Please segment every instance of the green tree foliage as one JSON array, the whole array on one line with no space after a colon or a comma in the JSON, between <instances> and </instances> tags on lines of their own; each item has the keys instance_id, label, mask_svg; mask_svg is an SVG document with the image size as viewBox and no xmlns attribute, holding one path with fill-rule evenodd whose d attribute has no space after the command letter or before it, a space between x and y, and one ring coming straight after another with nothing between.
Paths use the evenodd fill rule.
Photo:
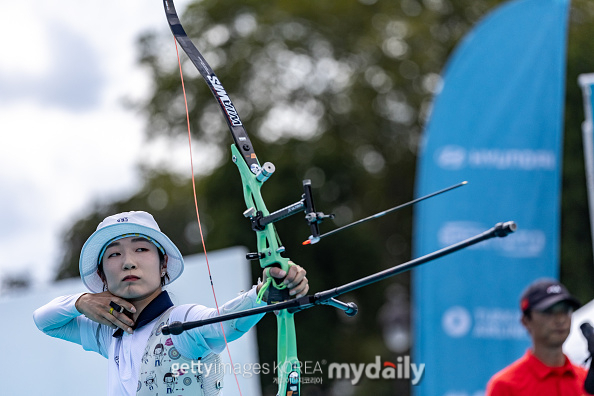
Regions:
<instances>
[{"instance_id":1,"label":"green tree foliage","mask_svg":"<svg viewBox=\"0 0 594 396\"><path fill-rule=\"evenodd\" d=\"M261 162L272 161L278 169L262 190L270 211L300 200L302 179L312 179L317 209L338 216L321 226L325 231L412 199L417 148L432 98L440 82L439 75L452 49L465 33L501 0L358 0L295 1L291 0L205 0L193 2L181 17L185 29L218 75L238 109ZM322 290L410 260L412 213L409 209L323 240L317 245L304 247L300 244L310 233L303 219L296 215L276 225L287 250L287 255L307 269L312 291ZM588 280L593 274L587 215L579 124L583 119L582 102L576 80L579 73L594 71L592 44L594 13L591 1L574 0L569 43L563 214L562 279L584 299L594 295ZM229 156L230 136L211 93L187 59L182 56L194 142L216 153L210 161L214 171L199 176L196 184L207 249L213 250L239 244L255 249L255 239L245 218L239 175ZM388 350L382 336L382 318L390 317L408 327L408 303L399 291L409 292L409 275L403 275L344 297L359 304L361 313L352 319L326 306L297 314L299 357L305 361L372 362L376 355L396 360L396 353ZM192 185L187 176L181 177L161 171L145 170L145 186L132 197L106 205L99 205L64 234L65 254L57 278L77 276L78 253L85 240L105 216L124 210L146 210L154 214L162 228L178 245L184 255L201 252L192 197ZM153 75L153 91L140 108L147 117L147 136L175 138L187 133L185 111L177 63L162 56L172 37L148 33L139 40L140 60ZM261 361L272 363L276 357L276 327L271 314L257 327ZM354 388L348 384L346 394L409 394L407 381L371 381ZM303 395L338 394L343 385L325 380L324 384L303 386ZM270 376L262 376L264 394L274 394L276 388ZM395 301L401 312L388 312L389 301ZM253 275L256 279L262 270L254 263Z\"/></svg>"}]
</instances>

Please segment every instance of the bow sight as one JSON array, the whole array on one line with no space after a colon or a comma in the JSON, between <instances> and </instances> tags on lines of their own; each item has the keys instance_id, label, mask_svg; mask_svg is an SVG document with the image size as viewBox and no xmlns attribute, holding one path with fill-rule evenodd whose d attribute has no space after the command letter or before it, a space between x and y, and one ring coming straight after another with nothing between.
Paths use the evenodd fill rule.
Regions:
<instances>
[{"instance_id":1,"label":"bow sight","mask_svg":"<svg viewBox=\"0 0 594 396\"><path fill-rule=\"evenodd\" d=\"M243 215L251 221L252 230L256 231L260 231L264 230L266 225L276 222L293 215L301 212L305 212L305 219L310 227L311 233L309 239L312 243L316 243L320 238L319 224L325 219L334 219L334 214L325 215L323 212L316 212L311 187L311 181L307 179L303 181L303 188L304 192L301 200L286 207L271 213L265 217L262 211L256 210L253 206L244 211ZM268 179L274 171L274 165L268 161L261 167L267 169L266 174L266 178L259 178L257 177L265 172L256 173L256 179L262 182ZM263 253L248 253L246 257L249 260L257 260L261 258ZM233 162L238 161L234 156Z\"/></svg>"},{"instance_id":2,"label":"bow sight","mask_svg":"<svg viewBox=\"0 0 594 396\"><path fill-rule=\"evenodd\" d=\"M303 188L304 192L301 200L284 208L278 210L265 216L262 211L257 210L252 206L242 213L245 217L250 219L251 225L253 231L263 231L265 226L301 212L305 212L305 219L311 230L311 235L301 244L306 245L314 244L320 241L320 239L363 223L381 217L385 215L412 205L427 199L466 185L468 182L464 181L397 206L377 213L367 217L348 224L323 234L320 234L319 224L325 219L334 219L335 215L331 214L327 215L322 212L316 212L313 197L310 180L303 180ZM266 162L255 173L256 180L262 183L267 180L275 172L275 167L271 162ZM245 256L249 260L258 260L264 257L266 253L258 252L256 253L249 253ZM234 163L237 163L237 157L233 155L232 159ZM280 252L284 252L284 247L280 247Z\"/></svg>"}]
</instances>

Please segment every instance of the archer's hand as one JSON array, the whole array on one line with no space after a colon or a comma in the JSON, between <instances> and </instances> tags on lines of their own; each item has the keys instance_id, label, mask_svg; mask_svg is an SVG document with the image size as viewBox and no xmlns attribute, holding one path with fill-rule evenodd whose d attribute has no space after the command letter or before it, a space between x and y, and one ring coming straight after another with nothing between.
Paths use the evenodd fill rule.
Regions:
<instances>
[{"instance_id":1,"label":"archer's hand","mask_svg":"<svg viewBox=\"0 0 594 396\"><path fill-rule=\"evenodd\" d=\"M289 268L288 274L279 268L275 267L270 267L270 275L274 278L279 280L284 278L283 283L288 287L290 296L302 297L306 295L309 289L308 279L306 277L306 271L300 266L291 262L292 265ZM263 276L263 282L266 282L267 276L267 271L264 269ZM260 288L259 284L257 292Z\"/></svg>"},{"instance_id":2,"label":"archer's hand","mask_svg":"<svg viewBox=\"0 0 594 396\"><path fill-rule=\"evenodd\" d=\"M135 322L125 314L114 310L110 314L110 302L114 302L126 310L131 313L135 313L136 309L131 303L110 293L109 290L101 293L88 293L84 294L76 301L75 305L76 309L90 319L98 323L106 325L115 329L120 328L129 333L133 333L131 327Z\"/></svg>"}]
</instances>

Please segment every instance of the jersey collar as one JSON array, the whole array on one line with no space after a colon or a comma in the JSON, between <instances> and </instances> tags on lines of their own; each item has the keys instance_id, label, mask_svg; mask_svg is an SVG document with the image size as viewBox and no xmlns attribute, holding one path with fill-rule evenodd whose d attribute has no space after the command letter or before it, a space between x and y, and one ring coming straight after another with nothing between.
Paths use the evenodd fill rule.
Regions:
<instances>
[{"instance_id":1,"label":"jersey collar","mask_svg":"<svg viewBox=\"0 0 594 396\"><path fill-rule=\"evenodd\" d=\"M162 291L159 295L150 302L140 314L135 324L132 328L134 330L142 327L151 322L158 317L169 308L174 305L169 296L167 291ZM120 338L123 334L123 330L120 328L114 332L113 337Z\"/></svg>"},{"instance_id":2,"label":"jersey collar","mask_svg":"<svg viewBox=\"0 0 594 396\"><path fill-rule=\"evenodd\" d=\"M530 349L528 352L528 358L531 364L532 369L539 378L543 379L550 375L556 375L560 376L568 374L572 376L576 376L574 368L569 359L565 355L565 363L563 366L555 367L550 367L546 365L542 362L535 356Z\"/></svg>"}]
</instances>

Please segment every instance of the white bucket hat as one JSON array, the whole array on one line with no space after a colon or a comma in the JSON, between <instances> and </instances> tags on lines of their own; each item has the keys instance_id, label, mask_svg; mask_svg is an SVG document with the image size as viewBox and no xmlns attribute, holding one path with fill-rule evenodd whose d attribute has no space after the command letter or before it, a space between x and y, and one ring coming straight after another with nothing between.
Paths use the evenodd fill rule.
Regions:
<instances>
[{"instance_id":1,"label":"white bucket hat","mask_svg":"<svg viewBox=\"0 0 594 396\"><path fill-rule=\"evenodd\" d=\"M132 211L117 214L107 217L98 225L97 229L87 240L82 248L79 263L79 269L81 278L86 287L93 293L101 293L104 289L104 284L97 271L100 255L107 243L120 236L127 234L140 234L156 241L165 251L168 257L167 266L167 272L169 279L165 278L165 284L169 284L180 276L184 268L183 258L179 250L173 242L162 232L151 214L143 211Z\"/></svg>"}]
</instances>

